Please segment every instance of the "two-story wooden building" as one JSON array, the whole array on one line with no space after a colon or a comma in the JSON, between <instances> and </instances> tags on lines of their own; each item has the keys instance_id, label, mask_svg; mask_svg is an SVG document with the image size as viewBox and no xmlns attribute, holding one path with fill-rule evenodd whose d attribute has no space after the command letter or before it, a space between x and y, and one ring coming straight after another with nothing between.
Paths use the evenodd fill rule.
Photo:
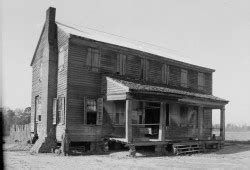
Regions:
<instances>
[{"instance_id":1,"label":"two-story wooden building","mask_svg":"<svg viewBox=\"0 0 250 170\"><path fill-rule=\"evenodd\" d=\"M125 39L109 35L104 33L100 36L93 31L74 28L55 21L55 7L47 10L45 23L31 63L33 71L32 78L32 110L31 129L34 134L38 134L40 140L44 140L52 134L56 136L57 141L61 142L61 134L67 128L72 142L88 142L94 145L105 138L111 139L134 145L152 145L163 144L169 141L191 139L212 140L212 109L221 109L221 140L225 139L225 106L229 101L213 96L212 91L212 75L215 70L175 60L163 54L158 50L152 49L145 44L132 43Z\"/></svg>"}]
</instances>

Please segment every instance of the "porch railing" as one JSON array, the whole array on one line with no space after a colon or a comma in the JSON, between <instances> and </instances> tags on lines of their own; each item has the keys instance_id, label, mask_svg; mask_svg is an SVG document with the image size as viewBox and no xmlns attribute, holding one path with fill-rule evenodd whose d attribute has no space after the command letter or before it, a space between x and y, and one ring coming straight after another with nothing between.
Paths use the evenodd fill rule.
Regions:
<instances>
[{"instance_id":1,"label":"porch railing","mask_svg":"<svg viewBox=\"0 0 250 170\"><path fill-rule=\"evenodd\" d=\"M160 124L132 124L132 136L134 140L143 140L141 141L152 139L158 139L159 137L159 130Z\"/></svg>"}]
</instances>

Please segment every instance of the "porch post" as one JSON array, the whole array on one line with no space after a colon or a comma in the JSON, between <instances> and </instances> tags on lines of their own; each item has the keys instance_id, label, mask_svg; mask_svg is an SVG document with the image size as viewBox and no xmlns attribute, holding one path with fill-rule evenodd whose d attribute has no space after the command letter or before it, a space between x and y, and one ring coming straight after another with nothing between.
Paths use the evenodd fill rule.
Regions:
<instances>
[{"instance_id":1,"label":"porch post","mask_svg":"<svg viewBox=\"0 0 250 170\"><path fill-rule=\"evenodd\" d=\"M131 118L132 114L131 116L132 112L131 114L132 106L132 100L126 100L126 127L125 131L126 129L125 133L126 135L125 137L127 142L130 143L132 142L132 120Z\"/></svg>"},{"instance_id":2,"label":"porch post","mask_svg":"<svg viewBox=\"0 0 250 170\"><path fill-rule=\"evenodd\" d=\"M203 111L203 107L201 106L199 106L198 111L198 129L199 139L202 139L203 135L203 116L204 112Z\"/></svg>"},{"instance_id":3,"label":"porch post","mask_svg":"<svg viewBox=\"0 0 250 170\"><path fill-rule=\"evenodd\" d=\"M161 141L165 141L166 124L166 104L165 102L161 102L160 113L160 118L159 133L159 140Z\"/></svg>"},{"instance_id":4,"label":"porch post","mask_svg":"<svg viewBox=\"0 0 250 170\"><path fill-rule=\"evenodd\" d=\"M225 106L223 106L220 110L220 137L223 139L221 140L225 140Z\"/></svg>"}]
</instances>

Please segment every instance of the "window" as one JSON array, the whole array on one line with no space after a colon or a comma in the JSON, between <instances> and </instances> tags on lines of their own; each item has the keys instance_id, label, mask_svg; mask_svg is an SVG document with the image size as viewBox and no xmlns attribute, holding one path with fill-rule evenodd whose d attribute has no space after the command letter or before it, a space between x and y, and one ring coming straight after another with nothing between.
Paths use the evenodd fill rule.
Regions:
<instances>
[{"instance_id":1,"label":"window","mask_svg":"<svg viewBox=\"0 0 250 170\"><path fill-rule=\"evenodd\" d=\"M141 59L141 79L147 81L148 76L148 72L149 64L148 60L144 59Z\"/></svg>"},{"instance_id":2,"label":"window","mask_svg":"<svg viewBox=\"0 0 250 170\"><path fill-rule=\"evenodd\" d=\"M117 56L117 74L124 75L125 75L126 69L126 55L120 54L119 54Z\"/></svg>"},{"instance_id":3,"label":"window","mask_svg":"<svg viewBox=\"0 0 250 170\"><path fill-rule=\"evenodd\" d=\"M96 124L97 116L97 104L96 100L92 99L87 99L87 124Z\"/></svg>"},{"instance_id":4,"label":"window","mask_svg":"<svg viewBox=\"0 0 250 170\"><path fill-rule=\"evenodd\" d=\"M169 66L167 64L163 64L162 69L162 81L164 84L168 84L169 80Z\"/></svg>"},{"instance_id":5,"label":"window","mask_svg":"<svg viewBox=\"0 0 250 170\"><path fill-rule=\"evenodd\" d=\"M65 123L65 98L64 97L60 97L60 99L59 97L57 103L58 117L58 122L61 123Z\"/></svg>"},{"instance_id":6,"label":"window","mask_svg":"<svg viewBox=\"0 0 250 170\"><path fill-rule=\"evenodd\" d=\"M64 59L67 52L67 51L66 47L61 47L59 51L58 62L58 69L61 70L63 69L65 61Z\"/></svg>"},{"instance_id":7,"label":"window","mask_svg":"<svg viewBox=\"0 0 250 170\"><path fill-rule=\"evenodd\" d=\"M188 86L188 85L187 82L188 84L187 78L187 74L188 74L187 70L183 69L181 69L181 86L187 88Z\"/></svg>"},{"instance_id":8,"label":"window","mask_svg":"<svg viewBox=\"0 0 250 170\"><path fill-rule=\"evenodd\" d=\"M39 122L41 121L41 97L40 96L36 96L35 99L35 107L36 121Z\"/></svg>"},{"instance_id":9,"label":"window","mask_svg":"<svg viewBox=\"0 0 250 170\"><path fill-rule=\"evenodd\" d=\"M87 60L86 64L89 69L90 70L96 72L98 72L100 67L100 50L93 48L88 48L87 59Z\"/></svg>"},{"instance_id":10,"label":"window","mask_svg":"<svg viewBox=\"0 0 250 170\"><path fill-rule=\"evenodd\" d=\"M198 73L198 89L200 90L204 90L204 73Z\"/></svg>"}]
</instances>

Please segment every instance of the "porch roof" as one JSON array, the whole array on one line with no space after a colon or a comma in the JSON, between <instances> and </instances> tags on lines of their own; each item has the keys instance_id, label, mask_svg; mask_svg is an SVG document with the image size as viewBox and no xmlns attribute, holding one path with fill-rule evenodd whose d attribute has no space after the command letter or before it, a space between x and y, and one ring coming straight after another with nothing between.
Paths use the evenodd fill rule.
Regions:
<instances>
[{"instance_id":1,"label":"porch roof","mask_svg":"<svg viewBox=\"0 0 250 170\"><path fill-rule=\"evenodd\" d=\"M180 95L182 99L185 98L193 98L207 100L214 102L218 102L227 104L228 102L227 100L211 95L191 92L175 89L167 87L163 87L159 86L144 84L136 82L129 80L130 81L126 80L118 79L116 78L106 77L107 83L107 94L112 94L116 93L116 94L120 93L135 92L148 93L167 94ZM191 100L194 101L196 100Z\"/></svg>"}]
</instances>

